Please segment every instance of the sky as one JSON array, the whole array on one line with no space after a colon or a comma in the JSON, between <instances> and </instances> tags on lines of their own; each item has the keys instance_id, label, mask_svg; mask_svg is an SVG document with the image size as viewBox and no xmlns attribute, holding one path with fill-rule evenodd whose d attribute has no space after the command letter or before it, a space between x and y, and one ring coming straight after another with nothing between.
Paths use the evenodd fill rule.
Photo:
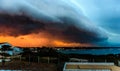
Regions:
<instances>
[{"instance_id":1,"label":"sky","mask_svg":"<svg viewBox=\"0 0 120 71\"><path fill-rule=\"evenodd\" d=\"M34 0L0 0L0 42L8 42L15 46L30 47L39 47L43 46L58 47L64 47L72 46L70 47L79 46L85 46L90 47L95 46L99 47L100 46L112 46L119 47L120 45L120 37L119 39L120 33L120 26L119 22L120 16L119 11L120 11L119 7L119 3L118 0L99 0L101 1L91 0L87 1L87 0L41 0L32 1Z\"/></svg>"}]
</instances>

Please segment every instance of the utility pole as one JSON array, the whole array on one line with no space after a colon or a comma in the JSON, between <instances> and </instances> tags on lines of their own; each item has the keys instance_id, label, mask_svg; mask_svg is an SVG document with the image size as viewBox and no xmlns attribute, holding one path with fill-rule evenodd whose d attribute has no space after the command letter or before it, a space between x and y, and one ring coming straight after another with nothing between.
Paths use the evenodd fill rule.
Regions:
<instances>
[{"instance_id":1,"label":"utility pole","mask_svg":"<svg viewBox=\"0 0 120 71\"><path fill-rule=\"evenodd\" d=\"M48 55L48 65L50 62L50 57Z\"/></svg>"},{"instance_id":2,"label":"utility pole","mask_svg":"<svg viewBox=\"0 0 120 71\"><path fill-rule=\"evenodd\" d=\"M38 55L38 64L40 61L39 62L40 58Z\"/></svg>"},{"instance_id":3,"label":"utility pole","mask_svg":"<svg viewBox=\"0 0 120 71\"><path fill-rule=\"evenodd\" d=\"M31 63L30 60L31 62L30 57L30 53L29 56L29 64Z\"/></svg>"}]
</instances>

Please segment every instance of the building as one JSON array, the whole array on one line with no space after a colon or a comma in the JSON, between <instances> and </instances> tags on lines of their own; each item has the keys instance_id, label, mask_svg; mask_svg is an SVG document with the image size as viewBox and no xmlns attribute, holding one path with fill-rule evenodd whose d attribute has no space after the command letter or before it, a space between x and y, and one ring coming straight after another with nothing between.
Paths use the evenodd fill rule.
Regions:
<instances>
[{"instance_id":1,"label":"building","mask_svg":"<svg viewBox=\"0 0 120 71\"><path fill-rule=\"evenodd\" d=\"M66 62L64 65L63 71L119 71L120 69L120 68L114 65L114 63L88 63L74 62Z\"/></svg>"},{"instance_id":2,"label":"building","mask_svg":"<svg viewBox=\"0 0 120 71\"><path fill-rule=\"evenodd\" d=\"M16 47L11 45L12 44L10 44L6 42L2 43L0 43L0 53L4 53L11 55L16 55L21 53L22 51L22 49ZM1 47L5 45L8 45L10 47L6 47L8 48L3 52L2 51L1 49L4 47Z\"/></svg>"},{"instance_id":3,"label":"building","mask_svg":"<svg viewBox=\"0 0 120 71\"><path fill-rule=\"evenodd\" d=\"M72 62L90 62L86 59L83 59L75 58L70 58L69 61Z\"/></svg>"}]
</instances>

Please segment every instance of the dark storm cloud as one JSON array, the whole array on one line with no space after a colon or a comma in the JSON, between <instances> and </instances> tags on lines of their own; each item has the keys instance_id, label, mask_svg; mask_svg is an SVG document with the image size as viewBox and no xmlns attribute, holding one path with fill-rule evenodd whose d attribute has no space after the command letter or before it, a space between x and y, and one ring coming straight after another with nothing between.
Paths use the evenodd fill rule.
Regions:
<instances>
[{"instance_id":1,"label":"dark storm cloud","mask_svg":"<svg viewBox=\"0 0 120 71\"><path fill-rule=\"evenodd\" d=\"M33 3L33 5L23 1L23 0L17 2L16 0L13 0L12 4L11 2L9 8L7 8L3 5L0 5L0 27L3 29L0 29L0 33L3 33L12 36L18 36L30 34L34 33L36 34L42 32L46 32L53 36L53 38L59 39L70 42L77 42L88 43L98 41L106 40L107 38L107 37L103 30L99 29L100 28L93 25L85 18L78 12L73 8L72 8L68 5L66 8L66 4L59 3L59 1L52 0L56 2L56 4L54 5L50 3L51 4L47 3L48 4L44 7L48 6L47 7L47 8L40 7L36 8ZM44 5L45 3L41 3L45 1L40 0L36 0L40 3ZM18 6L16 5L15 9L14 6L14 2L18 4ZM10 33L2 32L2 30L3 30L7 30L6 31ZM4 4L6 2L2 0ZM44 0L47 2L50 0ZM10 10L11 9L10 13L8 10ZM59 9L60 11L60 12L58 11ZM61 2L63 2L62 0Z\"/></svg>"},{"instance_id":2,"label":"dark storm cloud","mask_svg":"<svg viewBox=\"0 0 120 71\"><path fill-rule=\"evenodd\" d=\"M0 33L7 33L3 31L7 29L8 33L9 31L10 33L6 35L10 35L13 36L26 35L34 32L35 33L41 32L39 31L44 28L44 23L39 21L35 21L25 16L12 16L8 14L0 14L0 26L6 29L0 29L1 30L2 30ZM14 30L12 31L8 30L10 29Z\"/></svg>"}]
</instances>

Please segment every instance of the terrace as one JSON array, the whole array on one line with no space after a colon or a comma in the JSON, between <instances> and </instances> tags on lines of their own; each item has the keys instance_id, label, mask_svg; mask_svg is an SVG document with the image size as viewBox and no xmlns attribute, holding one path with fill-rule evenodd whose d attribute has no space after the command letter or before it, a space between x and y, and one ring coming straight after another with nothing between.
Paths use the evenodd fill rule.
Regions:
<instances>
[{"instance_id":1,"label":"terrace","mask_svg":"<svg viewBox=\"0 0 120 71\"><path fill-rule=\"evenodd\" d=\"M64 65L63 71L119 71L120 69L120 68L114 65L114 63L88 63L74 62L66 62Z\"/></svg>"}]
</instances>

